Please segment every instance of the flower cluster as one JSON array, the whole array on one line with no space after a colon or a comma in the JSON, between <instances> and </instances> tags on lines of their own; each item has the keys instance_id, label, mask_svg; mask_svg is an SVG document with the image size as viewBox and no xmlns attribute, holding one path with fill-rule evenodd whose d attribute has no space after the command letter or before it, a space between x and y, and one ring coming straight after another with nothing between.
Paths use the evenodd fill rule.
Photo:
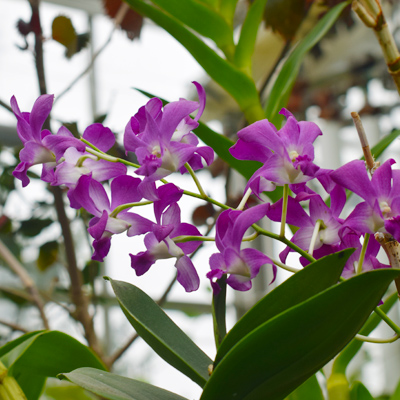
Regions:
<instances>
[{"instance_id":1,"label":"flower cluster","mask_svg":"<svg viewBox=\"0 0 400 400\"><path fill-rule=\"evenodd\" d=\"M356 249L342 273L346 277L362 270L384 267L376 258L380 247L378 241L368 236L377 232L387 233L400 241L400 171L392 170L393 160L386 161L370 179L362 161L353 161L334 171L322 169L314 163L314 141L322 133L315 123L297 121L289 111L281 109L288 122L278 131L268 120L257 121L238 132L238 141L230 150L232 155L241 160L256 160L263 164L249 180L245 190L246 195L237 210L228 208L220 214L216 223L215 241L218 252L211 256L208 277L215 292L219 291L219 280L226 276L226 282L234 289L243 291L251 288L253 279L263 265L270 265L276 275L276 265L284 266L289 252L296 251L301 255L300 260L304 266L314 258L318 258L349 247ZM145 251L130 255L131 265L138 276L143 275L159 259L175 258L177 271L177 279L187 292L199 288L199 277L189 255L197 249L204 238L195 226L181 221L179 202L185 191L162 179L175 172L192 173L213 162L214 152L210 147L200 145L193 131L198 125L205 106L205 94L202 86L195 82L199 98L199 102L182 99L165 105L157 98L150 99L130 120L126 126L123 141L126 153L134 152L139 165L109 156L106 152L115 144L115 135L101 124L90 124L79 140L64 126L55 134L41 128L51 112L53 95L40 96L29 113L21 112L14 97L10 101L17 120L17 132L24 146L20 153L20 162L13 174L25 186L29 184L28 169L33 165L42 164L41 179L50 184L66 186L71 207L78 209L83 208L93 216L89 223L88 233L93 237L93 260L103 261L109 252L113 235L125 232L129 236L144 235ZM246 231L264 217L280 222L283 227L287 223L297 228L288 246L280 255L281 263L273 260L258 250L241 247ZM346 199L346 188L363 199L346 219L342 217ZM284 197L274 204L264 203L262 193L275 190L277 186L285 186ZM145 204L153 204L154 220L147 219L131 210ZM329 206L310 184L311 180L317 180L330 199ZM249 193L254 193L259 199L259 205L248 208L245 203ZM129 175L127 165L135 166L136 177ZM257 234L262 233L268 236L268 232L258 229ZM109 191L103 185L110 181ZM204 200L211 200L201 191ZM189 115L197 110L194 119ZM308 212L304 206L308 202Z\"/></svg>"}]
</instances>

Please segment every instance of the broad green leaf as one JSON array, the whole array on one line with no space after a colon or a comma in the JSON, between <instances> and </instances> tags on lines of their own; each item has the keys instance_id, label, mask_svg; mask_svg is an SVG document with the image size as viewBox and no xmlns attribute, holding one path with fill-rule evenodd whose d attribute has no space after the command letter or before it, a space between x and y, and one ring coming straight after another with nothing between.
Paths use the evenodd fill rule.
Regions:
<instances>
[{"instance_id":1,"label":"broad green leaf","mask_svg":"<svg viewBox=\"0 0 400 400\"><path fill-rule=\"evenodd\" d=\"M340 353L336 358L333 364L332 369L332 374L341 374L345 375L347 367L350 362L361 348L364 342L359 340L353 339ZM375 329L382 320L376 313L373 313L360 331L359 333L362 335L367 336ZM391 295L379 308L386 313L390 310L393 305L398 301L398 296L397 292Z\"/></svg>"},{"instance_id":2,"label":"broad green leaf","mask_svg":"<svg viewBox=\"0 0 400 400\"><path fill-rule=\"evenodd\" d=\"M235 52L234 61L236 66L245 70L251 76L251 63L258 31L263 15L267 0L254 0L250 6L242 26L239 40Z\"/></svg>"},{"instance_id":3,"label":"broad green leaf","mask_svg":"<svg viewBox=\"0 0 400 400\"><path fill-rule=\"evenodd\" d=\"M243 338L252 331L275 316L300 303L319 293L338 282L345 263L354 250L348 249L343 251L323 257L292 276L269 293L256 304L236 323L232 329L224 339L219 348L214 364L217 365L230 350L234 346Z\"/></svg>"},{"instance_id":4,"label":"broad green leaf","mask_svg":"<svg viewBox=\"0 0 400 400\"><path fill-rule=\"evenodd\" d=\"M34 218L30 218L32 219L22 221L20 227L18 231L23 235L28 237L32 237L36 236L41 233L41 231L45 228L49 226L54 222L53 220L48 218L46 219Z\"/></svg>"},{"instance_id":5,"label":"broad green leaf","mask_svg":"<svg viewBox=\"0 0 400 400\"><path fill-rule=\"evenodd\" d=\"M285 400L324 400L324 397L315 374L313 375L290 394Z\"/></svg>"},{"instance_id":6,"label":"broad green leaf","mask_svg":"<svg viewBox=\"0 0 400 400\"><path fill-rule=\"evenodd\" d=\"M114 280L107 278L111 282L113 289L122 309L129 321L136 331L149 345L158 354L167 362L187 376L202 387L203 387L208 378L208 367L212 364L212 360L180 329L150 297L140 289L135 286L128 283Z\"/></svg>"},{"instance_id":7,"label":"broad green leaf","mask_svg":"<svg viewBox=\"0 0 400 400\"><path fill-rule=\"evenodd\" d=\"M208 75L226 90L236 101L245 115L250 124L265 117L261 106L255 84L252 79L222 58L194 34L174 18L166 14L141 0L125 0L136 11L151 19L170 34L186 48L202 67Z\"/></svg>"},{"instance_id":8,"label":"broad green leaf","mask_svg":"<svg viewBox=\"0 0 400 400\"><path fill-rule=\"evenodd\" d=\"M360 382L357 381L353 383L353 384L350 391L350 400L374 400L373 396L370 393L366 387Z\"/></svg>"},{"instance_id":9,"label":"broad green leaf","mask_svg":"<svg viewBox=\"0 0 400 400\"><path fill-rule=\"evenodd\" d=\"M263 398L270 400L281 400L314 374L343 348L355 335L360 329L385 292L390 282L399 276L400 271L389 269L382 269L363 273L324 291L276 316L248 334L227 354L215 368L204 389L201 400L207 400L223 398L224 400L235 399L257 400Z\"/></svg>"},{"instance_id":10,"label":"broad green leaf","mask_svg":"<svg viewBox=\"0 0 400 400\"><path fill-rule=\"evenodd\" d=\"M59 373L68 372L80 367L87 366L105 370L104 366L97 356L88 348L75 339L61 332L55 331L44 331L31 334L24 335L26 340L19 338L0 349L1 360L8 369L11 376L14 376L29 400L36 400L40 394L47 377L56 377Z\"/></svg>"},{"instance_id":11,"label":"broad green leaf","mask_svg":"<svg viewBox=\"0 0 400 400\"><path fill-rule=\"evenodd\" d=\"M156 4L184 24L196 31L203 36L212 39L216 44L225 54L229 59L233 54L234 49L233 34L233 29L221 15L207 6L194 0L187 0L183 1L179 0L152 0L153 3Z\"/></svg>"},{"instance_id":12,"label":"broad green leaf","mask_svg":"<svg viewBox=\"0 0 400 400\"><path fill-rule=\"evenodd\" d=\"M343 10L349 3L349 1L345 1L332 8L299 43L285 61L281 70L270 92L265 108L265 117L279 129L283 118L278 113L287 103L289 97L293 86L296 80L302 63L305 56L312 47L319 42L328 31L340 15Z\"/></svg>"},{"instance_id":13,"label":"broad green leaf","mask_svg":"<svg viewBox=\"0 0 400 400\"><path fill-rule=\"evenodd\" d=\"M131 379L114 374L97 370L92 368L80 368L72 372L60 375L60 379L66 379L104 398L114 400L187 400L176 394L143 382Z\"/></svg>"}]
</instances>

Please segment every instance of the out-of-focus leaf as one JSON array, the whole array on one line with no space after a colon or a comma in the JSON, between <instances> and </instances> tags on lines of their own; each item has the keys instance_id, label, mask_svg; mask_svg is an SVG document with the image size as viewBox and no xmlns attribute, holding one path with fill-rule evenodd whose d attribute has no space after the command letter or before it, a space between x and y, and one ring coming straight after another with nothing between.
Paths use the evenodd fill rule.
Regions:
<instances>
[{"instance_id":1,"label":"out-of-focus leaf","mask_svg":"<svg viewBox=\"0 0 400 400\"><path fill-rule=\"evenodd\" d=\"M312 47L321 40L338 18L343 10L349 4L348 0L332 8L299 43L284 62L283 66L274 83L268 98L265 108L265 117L279 129L284 118L277 113L286 105L293 86L296 80L302 63L305 56Z\"/></svg>"},{"instance_id":2,"label":"out-of-focus leaf","mask_svg":"<svg viewBox=\"0 0 400 400\"><path fill-rule=\"evenodd\" d=\"M48 218L44 219L34 218L30 218L32 219L22 221L19 229L18 232L27 237L32 237L36 236L41 233L42 230L47 227L51 225L54 221Z\"/></svg>"},{"instance_id":3,"label":"out-of-focus leaf","mask_svg":"<svg viewBox=\"0 0 400 400\"><path fill-rule=\"evenodd\" d=\"M312 3L310 0L268 0L268 1L265 7L264 16L266 27L270 27L284 37L286 41L293 39L299 27L303 21Z\"/></svg>"},{"instance_id":4,"label":"out-of-focus leaf","mask_svg":"<svg viewBox=\"0 0 400 400\"><path fill-rule=\"evenodd\" d=\"M132 40L135 38L139 38L141 30L143 23L143 19L141 15L130 9L126 13L120 24L121 29L122 29L126 32L129 39ZM123 3L121 0L103 0L103 6L105 11L107 15L114 19Z\"/></svg>"},{"instance_id":5,"label":"out-of-focus leaf","mask_svg":"<svg viewBox=\"0 0 400 400\"><path fill-rule=\"evenodd\" d=\"M152 0L153 3L159 6L181 22L196 31L203 36L212 39L220 49L224 52L228 59L233 55L234 48L233 35L233 29L221 15L207 6L194 0L187 0L183 1L179 0Z\"/></svg>"},{"instance_id":6,"label":"out-of-focus leaf","mask_svg":"<svg viewBox=\"0 0 400 400\"><path fill-rule=\"evenodd\" d=\"M306 381L291 393L285 400L324 400L324 397L321 388L315 375L314 375Z\"/></svg>"},{"instance_id":7,"label":"out-of-focus leaf","mask_svg":"<svg viewBox=\"0 0 400 400\"><path fill-rule=\"evenodd\" d=\"M233 19L234 19L237 2L239 0L219 0L219 10L220 13L225 19L229 24L233 25ZM218 3L218 1L216 0L206 0L204 1L211 2Z\"/></svg>"},{"instance_id":8,"label":"out-of-focus leaf","mask_svg":"<svg viewBox=\"0 0 400 400\"><path fill-rule=\"evenodd\" d=\"M59 245L57 241L51 241L43 244L39 249L39 255L37 261L37 266L40 271L44 271L46 270L56 262L58 257L59 251Z\"/></svg>"},{"instance_id":9,"label":"out-of-focus leaf","mask_svg":"<svg viewBox=\"0 0 400 400\"><path fill-rule=\"evenodd\" d=\"M374 400L373 396L370 393L366 387L360 382L356 381L357 382L354 382L350 390L350 400Z\"/></svg>"},{"instance_id":10,"label":"out-of-focus leaf","mask_svg":"<svg viewBox=\"0 0 400 400\"><path fill-rule=\"evenodd\" d=\"M229 399L256 400L264 398L270 400L279 400L285 397L314 374L343 348L355 335L360 329L385 292L390 282L399 276L400 272L392 269L381 269L364 273L351 278L322 292L276 316L252 331L233 347L215 368L204 389L201 400Z\"/></svg>"},{"instance_id":11,"label":"out-of-focus leaf","mask_svg":"<svg viewBox=\"0 0 400 400\"><path fill-rule=\"evenodd\" d=\"M82 272L83 278L85 284L89 284L93 286L95 278L99 276L101 268L100 269L100 264L99 262L94 260L89 260L91 261L87 262Z\"/></svg>"},{"instance_id":12,"label":"out-of-focus leaf","mask_svg":"<svg viewBox=\"0 0 400 400\"><path fill-rule=\"evenodd\" d=\"M193 33L174 18L164 13L160 10L148 4L141 0L125 0L134 9L151 19L170 34L184 46L204 69L208 75L226 90L237 102L245 115L248 122L251 123L264 118L264 113L261 106L257 90L253 80L221 57Z\"/></svg>"},{"instance_id":13,"label":"out-of-focus leaf","mask_svg":"<svg viewBox=\"0 0 400 400\"><path fill-rule=\"evenodd\" d=\"M390 400L400 400L400 379L397 385L395 390L390 398Z\"/></svg>"},{"instance_id":14,"label":"out-of-focus leaf","mask_svg":"<svg viewBox=\"0 0 400 400\"><path fill-rule=\"evenodd\" d=\"M242 26L238 43L236 47L234 58L235 65L244 69L250 76L251 72L251 60L254 50L258 30L262 19L263 13L267 0L254 0L250 6Z\"/></svg>"},{"instance_id":15,"label":"out-of-focus leaf","mask_svg":"<svg viewBox=\"0 0 400 400\"><path fill-rule=\"evenodd\" d=\"M66 57L70 58L77 53L83 49L87 44L89 40L89 33L77 34L70 18L61 15L57 17L53 20L52 27L52 38L56 41L63 45L66 49Z\"/></svg>"},{"instance_id":16,"label":"out-of-focus leaf","mask_svg":"<svg viewBox=\"0 0 400 400\"><path fill-rule=\"evenodd\" d=\"M66 381L65 384L60 386L61 385L55 386L50 386L46 385L45 393L46 397L56 400L92 400L96 397L89 396L85 389L81 387L73 385Z\"/></svg>"},{"instance_id":17,"label":"out-of-focus leaf","mask_svg":"<svg viewBox=\"0 0 400 400\"><path fill-rule=\"evenodd\" d=\"M372 147L371 151L372 155L376 158L380 157L380 156L394 140L398 138L400 134L400 130L395 129L397 130L394 130L389 134L383 137L376 145ZM364 159L364 157L361 158Z\"/></svg>"},{"instance_id":18,"label":"out-of-focus leaf","mask_svg":"<svg viewBox=\"0 0 400 400\"><path fill-rule=\"evenodd\" d=\"M80 368L69 373L60 374L60 379L66 379L106 399L115 400L188 400L178 395L147 383L124 377L114 374L90 368Z\"/></svg>"},{"instance_id":19,"label":"out-of-focus leaf","mask_svg":"<svg viewBox=\"0 0 400 400\"><path fill-rule=\"evenodd\" d=\"M114 280L107 278L111 283L116 296L124 313L133 327L141 338L146 341L153 350L162 357L165 361L203 387L208 378L208 367L212 364L212 360L181 330L149 296L140 289L135 286L128 283Z\"/></svg>"}]
</instances>

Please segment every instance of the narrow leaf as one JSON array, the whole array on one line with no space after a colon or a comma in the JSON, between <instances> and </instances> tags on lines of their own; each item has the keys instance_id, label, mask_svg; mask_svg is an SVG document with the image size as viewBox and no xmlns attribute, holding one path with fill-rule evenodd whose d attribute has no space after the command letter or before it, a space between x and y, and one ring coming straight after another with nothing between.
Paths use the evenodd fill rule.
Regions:
<instances>
[{"instance_id":1,"label":"narrow leaf","mask_svg":"<svg viewBox=\"0 0 400 400\"><path fill-rule=\"evenodd\" d=\"M350 391L350 400L374 400L373 396L370 393L366 387L360 382L357 381L353 383L353 384Z\"/></svg>"},{"instance_id":2,"label":"narrow leaf","mask_svg":"<svg viewBox=\"0 0 400 400\"><path fill-rule=\"evenodd\" d=\"M265 7L267 0L254 0L250 6L242 26L239 40L235 52L234 62L237 67L245 69L248 74L251 75L251 61L254 50L257 35L260 24L261 23Z\"/></svg>"},{"instance_id":3,"label":"narrow leaf","mask_svg":"<svg viewBox=\"0 0 400 400\"><path fill-rule=\"evenodd\" d=\"M343 251L323 257L292 276L264 297L247 312L235 325L222 342L217 354L215 361L216 366L233 346L249 333L261 325L277 315L317 294L338 282L345 263L354 250L348 249Z\"/></svg>"},{"instance_id":4,"label":"narrow leaf","mask_svg":"<svg viewBox=\"0 0 400 400\"><path fill-rule=\"evenodd\" d=\"M158 354L167 362L187 376L202 387L203 387L208 378L208 368L212 361L165 313L149 296L140 289L135 286L128 283L114 280L107 278L111 282L113 289L122 309L129 321L136 331L149 345Z\"/></svg>"},{"instance_id":5,"label":"narrow leaf","mask_svg":"<svg viewBox=\"0 0 400 400\"><path fill-rule=\"evenodd\" d=\"M273 123L279 128L283 119L278 113L286 104L290 95L292 88L296 80L302 63L305 56L312 47L319 42L328 31L340 15L343 10L349 3L348 0L337 5L328 12L302 40L295 48L286 60L272 88L265 107L265 115L268 120Z\"/></svg>"},{"instance_id":6,"label":"narrow leaf","mask_svg":"<svg viewBox=\"0 0 400 400\"><path fill-rule=\"evenodd\" d=\"M233 29L221 15L209 7L203 4L193 0L187 0L183 1L179 0L152 0L153 3L159 6L181 22L194 30L203 36L212 39L216 44L225 54L228 57L233 54L234 47L233 36Z\"/></svg>"},{"instance_id":7,"label":"narrow leaf","mask_svg":"<svg viewBox=\"0 0 400 400\"><path fill-rule=\"evenodd\" d=\"M60 379L66 379L104 398L114 400L187 400L176 394L143 382L131 379L114 374L91 368L80 368L76 370L59 376Z\"/></svg>"},{"instance_id":8,"label":"narrow leaf","mask_svg":"<svg viewBox=\"0 0 400 400\"><path fill-rule=\"evenodd\" d=\"M224 400L235 399L257 400L264 397L270 400L279 400L285 397L314 374L344 347L360 329L385 292L390 282L398 276L400 271L389 269L382 269L363 273L330 288L276 316L251 332L236 345L216 367L205 387L201 400L207 400L223 398Z\"/></svg>"},{"instance_id":9,"label":"narrow leaf","mask_svg":"<svg viewBox=\"0 0 400 400\"><path fill-rule=\"evenodd\" d=\"M383 152L394 140L398 138L400 134L400 130L393 130L391 133L383 137L376 145L372 147L371 152L375 158L376 159L381 156ZM364 159L364 157L361 158Z\"/></svg>"},{"instance_id":10,"label":"narrow leaf","mask_svg":"<svg viewBox=\"0 0 400 400\"><path fill-rule=\"evenodd\" d=\"M170 34L186 48L203 68L207 74L225 89L236 101L244 113L249 123L264 118L264 113L261 107L256 87L252 79L222 58L194 34L180 23L174 18L167 15L160 10L140 0L125 0L135 10L151 19Z\"/></svg>"}]
</instances>

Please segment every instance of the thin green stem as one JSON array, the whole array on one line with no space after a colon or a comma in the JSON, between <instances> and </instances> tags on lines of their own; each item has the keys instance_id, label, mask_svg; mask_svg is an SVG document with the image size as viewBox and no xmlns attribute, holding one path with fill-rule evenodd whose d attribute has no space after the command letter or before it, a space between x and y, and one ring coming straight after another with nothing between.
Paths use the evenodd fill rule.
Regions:
<instances>
[{"instance_id":1,"label":"thin green stem","mask_svg":"<svg viewBox=\"0 0 400 400\"><path fill-rule=\"evenodd\" d=\"M207 241L214 242L215 240L215 238L202 236L197 236L181 235L183 236L178 236L173 238L173 241L176 243L182 243L192 241L201 241L205 242Z\"/></svg>"},{"instance_id":2,"label":"thin green stem","mask_svg":"<svg viewBox=\"0 0 400 400\"><path fill-rule=\"evenodd\" d=\"M86 150L87 152L96 156L100 159L103 159L110 162L116 163L120 163L136 168L140 168L140 165L131 162L123 159L121 158L114 157L107 154L98 149L94 146L84 139L81 138L82 141L89 146Z\"/></svg>"},{"instance_id":3,"label":"thin green stem","mask_svg":"<svg viewBox=\"0 0 400 400\"><path fill-rule=\"evenodd\" d=\"M184 190L183 193L188 196L189 196L203 200L207 201L223 209L232 209L232 207L228 206L213 199L207 196L203 196L201 195L190 191Z\"/></svg>"},{"instance_id":4,"label":"thin green stem","mask_svg":"<svg viewBox=\"0 0 400 400\"><path fill-rule=\"evenodd\" d=\"M358 262L356 272L356 274L360 274L362 272L362 268L369 240L371 234L367 233L365 235L363 244Z\"/></svg>"},{"instance_id":5,"label":"thin green stem","mask_svg":"<svg viewBox=\"0 0 400 400\"><path fill-rule=\"evenodd\" d=\"M293 243L288 239L285 237L281 237L281 236L271 232L267 231L255 224L251 225L258 233L268 237L272 238L281 242L285 244L301 255L309 261L311 262L315 262L317 260L312 256L306 251L302 249L298 246Z\"/></svg>"},{"instance_id":6,"label":"thin green stem","mask_svg":"<svg viewBox=\"0 0 400 400\"><path fill-rule=\"evenodd\" d=\"M374 310L374 312L394 330L397 335L400 335L400 327L396 324L388 317L384 311L383 311L378 307L377 306Z\"/></svg>"},{"instance_id":7,"label":"thin green stem","mask_svg":"<svg viewBox=\"0 0 400 400\"><path fill-rule=\"evenodd\" d=\"M118 206L110 213L110 217L114 218L122 211L129 208L142 206L151 204L154 202L150 201L142 201L144 202L129 203L123 204L119 206Z\"/></svg>"},{"instance_id":8,"label":"thin green stem","mask_svg":"<svg viewBox=\"0 0 400 400\"><path fill-rule=\"evenodd\" d=\"M314 229L311 239L310 243L309 252L310 255L313 255L313 252L318 235L320 228L321 224L321 220L317 220Z\"/></svg>"},{"instance_id":9,"label":"thin green stem","mask_svg":"<svg viewBox=\"0 0 400 400\"><path fill-rule=\"evenodd\" d=\"M354 338L360 341L372 343L390 343L394 342L399 339L400 335L396 334L392 337L388 339L373 338L366 336L358 334Z\"/></svg>"},{"instance_id":10,"label":"thin green stem","mask_svg":"<svg viewBox=\"0 0 400 400\"><path fill-rule=\"evenodd\" d=\"M259 233L257 232L255 232L251 235L247 236L242 239L242 243L244 241L252 241L256 239L259 235Z\"/></svg>"},{"instance_id":11,"label":"thin green stem","mask_svg":"<svg viewBox=\"0 0 400 400\"><path fill-rule=\"evenodd\" d=\"M295 273L299 272L302 269L291 267L275 259L272 259L271 257L271 259L275 265L290 272Z\"/></svg>"},{"instance_id":12,"label":"thin green stem","mask_svg":"<svg viewBox=\"0 0 400 400\"><path fill-rule=\"evenodd\" d=\"M195 183L199 191L200 195L202 195L205 199L207 196L200 183L195 173L189 164L190 163L185 163L185 167L191 176Z\"/></svg>"},{"instance_id":13,"label":"thin green stem","mask_svg":"<svg viewBox=\"0 0 400 400\"><path fill-rule=\"evenodd\" d=\"M287 184L285 184L283 188L283 199L282 214L281 221L280 236L281 238L285 237L285 229L286 223L287 209L288 203L289 189L289 185Z\"/></svg>"}]
</instances>

